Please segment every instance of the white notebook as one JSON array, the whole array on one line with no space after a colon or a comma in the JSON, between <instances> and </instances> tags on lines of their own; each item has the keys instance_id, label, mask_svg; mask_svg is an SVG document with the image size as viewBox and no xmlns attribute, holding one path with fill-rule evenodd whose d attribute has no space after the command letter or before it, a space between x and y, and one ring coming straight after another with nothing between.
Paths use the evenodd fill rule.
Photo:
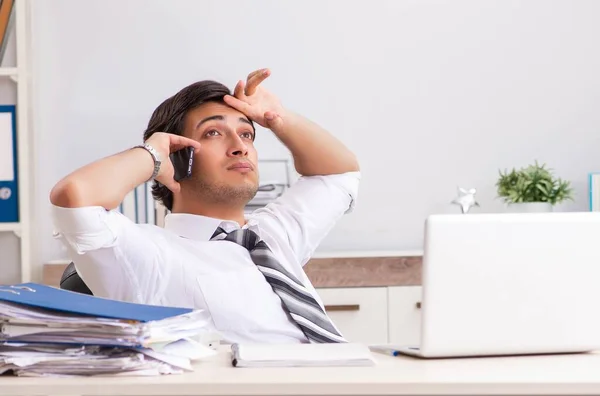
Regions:
<instances>
[{"instance_id":1,"label":"white notebook","mask_svg":"<svg viewBox=\"0 0 600 396\"><path fill-rule=\"evenodd\" d=\"M232 365L236 367L308 367L331 366L373 366L375 363L370 350L366 345L354 343L329 343L327 344L235 344L231 345L232 355Z\"/></svg>"}]
</instances>

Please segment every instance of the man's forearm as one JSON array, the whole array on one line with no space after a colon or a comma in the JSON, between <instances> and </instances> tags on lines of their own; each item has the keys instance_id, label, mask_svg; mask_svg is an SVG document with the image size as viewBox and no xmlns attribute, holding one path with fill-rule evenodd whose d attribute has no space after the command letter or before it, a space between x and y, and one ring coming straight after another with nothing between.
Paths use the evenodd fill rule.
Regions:
<instances>
[{"instance_id":1,"label":"man's forearm","mask_svg":"<svg viewBox=\"0 0 600 396\"><path fill-rule=\"evenodd\" d=\"M272 131L291 152L293 156L297 172L304 176L337 174L359 170L359 165L355 156L345 145L324 129L315 123L295 113L289 112L282 116L283 122L281 128Z\"/></svg>"},{"instance_id":2,"label":"man's forearm","mask_svg":"<svg viewBox=\"0 0 600 396\"><path fill-rule=\"evenodd\" d=\"M51 192L50 199L53 205L71 208L89 206L101 206L109 210L116 208L131 190L151 177L153 170L153 160L151 154L141 148L135 148L98 160L75 171L58 182Z\"/></svg>"}]
</instances>

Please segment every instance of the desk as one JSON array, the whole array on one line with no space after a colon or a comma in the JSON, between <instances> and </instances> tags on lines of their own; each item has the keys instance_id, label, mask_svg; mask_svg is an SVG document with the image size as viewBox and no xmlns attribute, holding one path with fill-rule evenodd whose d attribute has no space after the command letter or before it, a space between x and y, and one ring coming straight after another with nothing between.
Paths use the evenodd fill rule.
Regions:
<instances>
[{"instance_id":1,"label":"desk","mask_svg":"<svg viewBox=\"0 0 600 396\"><path fill-rule=\"evenodd\" d=\"M378 364L374 367L328 368L231 368L228 350L223 350L218 355L197 364L195 373L157 377L77 378L32 378L0 377L0 393L4 395L239 395L361 395L430 394L600 394L600 353L584 354L490 358L471 358L432 360L422 360L406 357L395 358L374 353Z\"/></svg>"}]
</instances>

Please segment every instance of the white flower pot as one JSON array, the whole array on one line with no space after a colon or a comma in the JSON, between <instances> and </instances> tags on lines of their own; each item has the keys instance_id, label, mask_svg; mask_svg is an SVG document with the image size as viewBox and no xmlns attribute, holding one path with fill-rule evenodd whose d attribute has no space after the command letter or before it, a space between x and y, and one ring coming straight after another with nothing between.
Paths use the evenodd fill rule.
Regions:
<instances>
[{"instance_id":1,"label":"white flower pot","mask_svg":"<svg viewBox=\"0 0 600 396\"><path fill-rule=\"evenodd\" d=\"M507 212L512 213L536 213L553 212L553 207L551 203L545 202L525 202L523 203L512 203L508 204L507 208Z\"/></svg>"}]
</instances>

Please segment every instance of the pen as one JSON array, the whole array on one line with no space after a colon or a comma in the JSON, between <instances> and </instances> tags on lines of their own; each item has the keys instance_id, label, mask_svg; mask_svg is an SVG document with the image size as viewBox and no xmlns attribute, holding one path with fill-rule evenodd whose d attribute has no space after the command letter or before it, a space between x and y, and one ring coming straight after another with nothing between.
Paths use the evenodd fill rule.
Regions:
<instances>
[{"instance_id":1,"label":"pen","mask_svg":"<svg viewBox=\"0 0 600 396\"><path fill-rule=\"evenodd\" d=\"M399 355L398 351L390 347L380 346L371 346L369 347L372 351L376 352L389 355L395 357Z\"/></svg>"}]
</instances>

